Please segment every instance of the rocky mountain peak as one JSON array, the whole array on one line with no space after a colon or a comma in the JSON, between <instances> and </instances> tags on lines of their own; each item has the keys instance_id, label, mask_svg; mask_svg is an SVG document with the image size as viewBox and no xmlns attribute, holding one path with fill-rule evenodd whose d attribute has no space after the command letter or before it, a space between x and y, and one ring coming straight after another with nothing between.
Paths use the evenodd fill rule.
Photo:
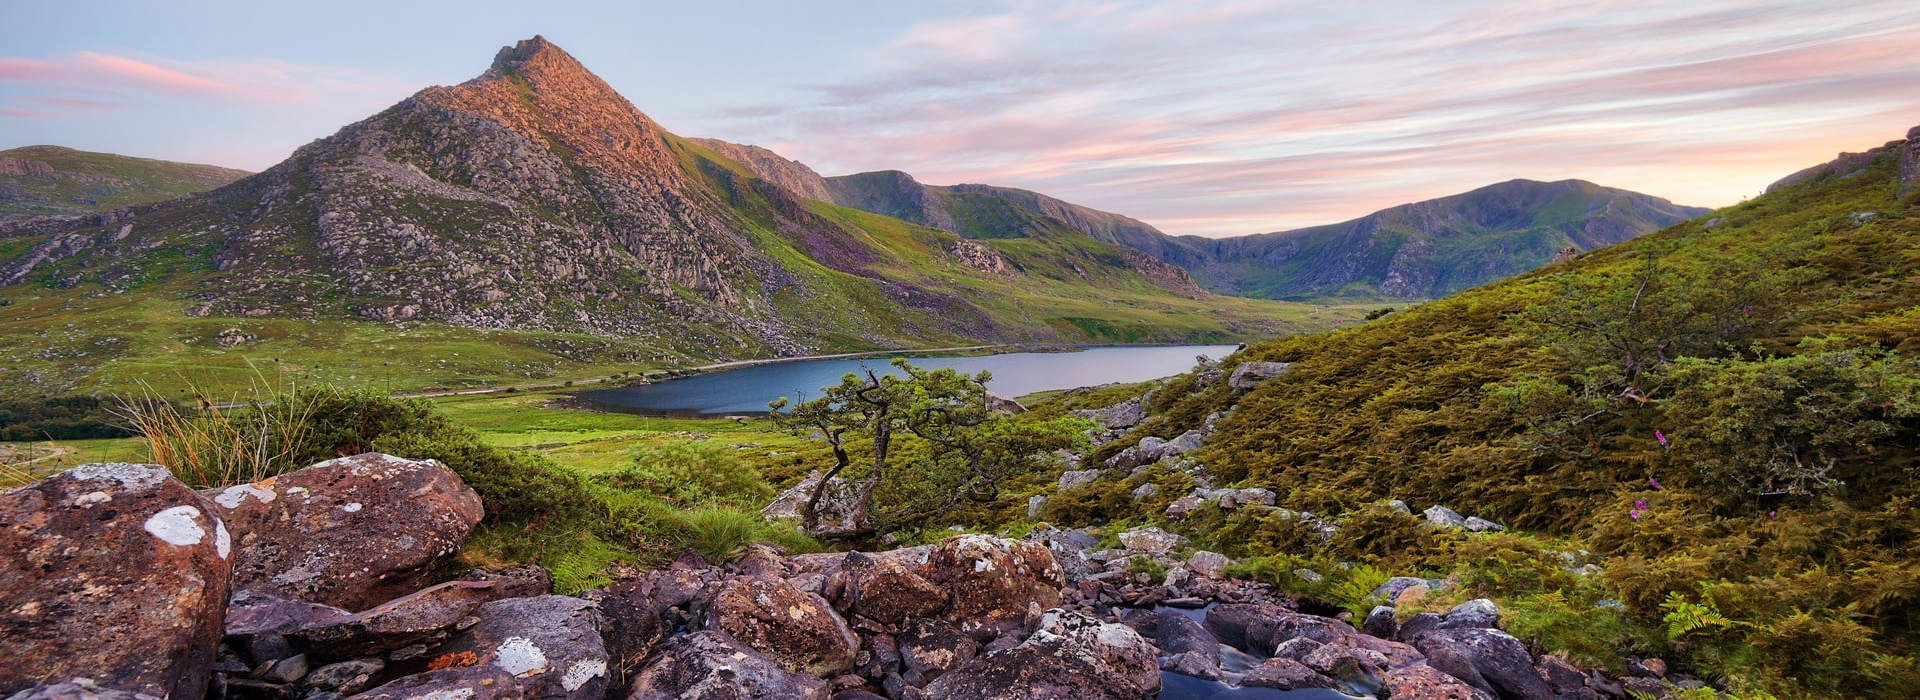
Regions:
<instances>
[{"instance_id":1,"label":"rocky mountain peak","mask_svg":"<svg viewBox=\"0 0 1920 700\"><path fill-rule=\"evenodd\" d=\"M516 42L513 46L503 47L497 53L492 66L493 70L503 73L510 73L523 63L544 52L557 52L571 60L566 53L539 34L534 37Z\"/></svg>"}]
</instances>

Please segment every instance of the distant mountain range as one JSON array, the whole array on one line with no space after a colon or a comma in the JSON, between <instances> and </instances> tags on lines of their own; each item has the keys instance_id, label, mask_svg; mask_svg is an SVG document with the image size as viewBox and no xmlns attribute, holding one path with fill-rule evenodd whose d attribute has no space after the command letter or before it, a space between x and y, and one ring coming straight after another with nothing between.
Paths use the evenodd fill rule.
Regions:
<instances>
[{"instance_id":1,"label":"distant mountain range","mask_svg":"<svg viewBox=\"0 0 1920 700\"><path fill-rule=\"evenodd\" d=\"M762 148L705 140L764 177L799 194L952 232L970 239L1025 238L1069 230L1145 253L1180 268L1203 288L1217 293L1259 298L1313 301L1399 301L1437 298L1545 265L1560 256L1611 245L1708 213L1710 209L1680 206L1659 198L1577 180L1553 182L1514 180L1447 197L1390 208L1348 222L1296 230L1217 239L1194 236L1172 237L1141 221L1077 205L1027 190L975 184L929 186L900 171L880 171L824 178L806 166Z\"/></svg>"},{"instance_id":2,"label":"distant mountain range","mask_svg":"<svg viewBox=\"0 0 1920 700\"><path fill-rule=\"evenodd\" d=\"M247 171L75 150L61 147L41 145L0 151L0 220L42 216L71 216L103 212L127 206L162 201L217 188L249 175Z\"/></svg>"}]
</instances>

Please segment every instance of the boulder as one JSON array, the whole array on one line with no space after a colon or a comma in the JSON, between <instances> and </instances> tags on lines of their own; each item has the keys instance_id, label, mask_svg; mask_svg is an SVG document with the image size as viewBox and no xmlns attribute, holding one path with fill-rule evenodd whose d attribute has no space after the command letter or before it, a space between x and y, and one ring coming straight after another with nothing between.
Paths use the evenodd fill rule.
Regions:
<instances>
[{"instance_id":1,"label":"boulder","mask_svg":"<svg viewBox=\"0 0 1920 700\"><path fill-rule=\"evenodd\" d=\"M819 595L802 591L789 580L768 576L747 579L735 579L724 584L707 607L707 628L723 632L773 659L787 670L819 676L835 675L852 669L860 644L852 629Z\"/></svg>"},{"instance_id":2,"label":"boulder","mask_svg":"<svg viewBox=\"0 0 1920 700\"><path fill-rule=\"evenodd\" d=\"M963 535L945 540L931 552L925 578L952 595L945 617L977 640L984 641L1012 633L1025 634L1030 628L1029 611L1058 607L1060 601L1060 588L1064 583L1061 569L1054 561L1048 548L1036 543L1011 540L984 535Z\"/></svg>"},{"instance_id":3,"label":"boulder","mask_svg":"<svg viewBox=\"0 0 1920 700\"><path fill-rule=\"evenodd\" d=\"M1145 419L1145 412L1139 396L1102 409L1070 411L1070 416L1091 420L1108 430L1122 430L1134 427Z\"/></svg>"},{"instance_id":4,"label":"boulder","mask_svg":"<svg viewBox=\"0 0 1920 700\"><path fill-rule=\"evenodd\" d=\"M1159 490L1156 484L1150 482L1141 484L1131 491L1131 501L1137 502L1158 494Z\"/></svg>"},{"instance_id":5,"label":"boulder","mask_svg":"<svg viewBox=\"0 0 1920 700\"><path fill-rule=\"evenodd\" d=\"M1377 687L1383 684L1382 674L1390 667L1390 662L1382 655L1363 649L1357 649L1342 643L1328 643L1320 646L1300 659L1303 664L1319 673L1356 689Z\"/></svg>"},{"instance_id":6,"label":"boulder","mask_svg":"<svg viewBox=\"0 0 1920 700\"><path fill-rule=\"evenodd\" d=\"M1045 612L1036 630L1017 646L988 654L944 674L922 689L928 700L1052 700L1069 697L1075 700L1151 700L1160 690L1159 666L1153 645L1122 624L1104 624L1087 615L1056 609Z\"/></svg>"},{"instance_id":7,"label":"boulder","mask_svg":"<svg viewBox=\"0 0 1920 700\"><path fill-rule=\"evenodd\" d=\"M900 673L904 681L910 685L921 686L936 679L941 675L970 661L977 655L980 646L970 637L962 633L957 626L942 620L918 620L896 638L898 651L904 667Z\"/></svg>"},{"instance_id":8,"label":"boulder","mask_svg":"<svg viewBox=\"0 0 1920 700\"><path fill-rule=\"evenodd\" d=\"M1156 527L1139 527L1123 531L1118 537L1121 544L1128 550L1157 554L1168 553L1188 543L1187 539L1179 535L1167 532Z\"/></svg>"},{"instance_id":9,"label":"boulder","mask_svg":"<svg viewBox=\"0 0 1920 700\"><path fill-rule=\"evenodd\" d=\"M272 591L293 599L330 605L354 611L364 610L427 586L433 570L456 553L483 514L480 497L450 470L433 460L409 460L375 452L326 461L257 483L203 491L219 507L236 541L232 587Z\"/></svg>"},{"instance_id":10,"label":"boulder","mask_svg":"<svg viewBox=\"0 0 1920 700\"><path fill-rule=\"evenodd\" d=\"M1370 592L1369 597L1374 600L1390 604L1397 600L1403 592L1414 587L1437 588L1434 581L1415 577L1396 576L1391 578Z\"/></svg>"},{"instance_id":11,"label":"boulder","mask_svg":"<svg viewBox=\"0 0 1920 700\"><path fill-rule=\"evenodd\" d=\"M1262 382L1281 375L1290 367L1290 363L1278 362L1243 362L1228 376L1227 385L1236 391L1243 392L1251 390Z\"/></svg>"},{"instance_id":12,"label":"boulder","mask_svg":"<svg viewBox=\"0 0 1920 700\"><path fill-rule=\"evenodd\" d=\"M376 658L343 661L316 668L303 679L303 683L311 687L348 694L355 693L362 689L371 677L385 668L385 662Z\"/></svg>"},{"instance_id":13,"label":"boulder","mask_svg":"<svg viewBox=\"0 0 1920 700\"><path fill-rule=\"evenodd\" d=\"M1003 415L1015 415L1026 412L1027 408L1015 399L992 392L986 392L985 401L987 410Z\"/></svg>"},{"instance_id":14,"label":"boulder","mask_svg":"<svg viewBox=\"0 0 1920 700\"><path fill-rule=\"evenodd\" d=\"M1291 611L1277 605L1258 603L1226 603L1208 609L1203 620L1203 627L1222 643L1244 650L1250 649L1248 634L1249 629L1254 626L1256 621L1291 613ZM1272 647L1260 650L1263 655Z\"/></svg>"},{"instance_id":15,"label":"boulder","mask_svg":"<svg viewBox=\"0 0 1920 700\"><path fill-rule=\"evenodd\" d=\"M1101 474L1101 469L1087 469L1083 470L1071 470L1063 472L1057 482L1057 491L1063 492L1092 483L1098 479Z\"/></svg>"},{"instance_id":16,"label":"boulder","mask_svg":"<svg viewBox=\"0 0 1920 700\"><path fill-rule=\"evenodd\" d=\"M583 591L579 597L596 603L600 609L602 621L601 636L612 665L622 672L632 671L663 641L672 633L682 614L680 607L689 605L704 593L705 583L696 571L684 569L659 569L598 589Z\"/></svg>"},{"instance_id":17,"label":"boulder","mask_svg":"<svg viewBox=\"0 0 1920 700\"><path fill-rule=\"evenodd\" d=\"M828 683L818 678L789 672L763 654L716 631L698 631L670 639L634 673L626 700L827 700L830 696Z\"/></svg>"},{"instance_id":18,"label":"boulder","mask_svg":"<svg viewBox=\"0 0 1920 700\"><path fill-rule=\"evenodd\" d=\"M1188 653L1197 653L1218 666L1221 654L1219 641L1198 622L1184 614L1171 613L1159 616L1153 630L1153 638L1161 653L1169 655Z\"/></svg>"},{"instance_id":19,"label":"boulder","mask_svg":"<svg viewBox=\"0 0 1920 700\"><path fill-rule=\"evenodd\" d=\"M1396 632L1395 639L1402 642L1411 642L1421 634L1439 628L1444 619L1441 615L1433 613L1419 613L1402 623Z\"/></svg>"},{"instance_id":20,"label":"boulder","mask_svg":"<svg viewBox=\"0 0 1920 700\"><path fill-rule=\"evenodd\" d=\"M1498 628L1499 611L1495 603L1488 599L1480 598L1467 601L1455 606L1442 616L1443 618L1438 627L1442 629L1483 628Z\"/></svg>"},{"instance_id":21,"label":"boulder","mask_svg":"<svg viewBox=\"0 0 1920 700\"><path fill-rule=\"evenodd\" d=\"M823 536L856 532L859 528L856 503L858 499L857 488L839 477L830 479L818 505L819 512L814 535ZM797 523L804 522L807 506L823 475L816 469L800 482L778 494L774 501L760 510L762 516L772 520L783 520Z\"/></svg>"},{"instance_id":22,"label":"boulder","mask_svg":"<svg viewBox=\"0 0 1920 700\"><path fill-rule=\"evenodd\" d=\"M1185 567L1195 573L1210 578L1218 578L1223 575L1225 568L1232 562L1229 558L1222 554L1204 550L1197 550L1189 557Z\"/></svg>"},{"instance_id":23,"label":"boulder","mask_svg":"<svg viewBox=\"0 0 1920 700\"><path fill-rule=\"evenodd\" d=\"M1466 517L1462 524L1465 528L1472 532L1497 532L1506 530L1505 526L1499 524L1488 520L1477 517Z\"/></svg>"},{"instance_id":24,"label":"boulder","mask_svg":"<svg viewBox=\"0 0 1920 700\"><path fill-rule=\"evenodd\" d=\"M1398 629L1395 607L1383 606L1375 606L1365 619L1361 627L1362 631L1368 635L1385 640L1393 639Z\"/></svg>"},{"instance_id":25,"label":"boulder","mask_svg":"<svg viewBox=\"0 0 1920 700\"><path fill-rule=\"evenodd\" d=\"M1320 674L1300 661L1283 657L1274 657L1247 671L1240 684L1247 687L1268 688L1280 690L1297 690L1315 688L1334 688L1338 685L1335 681Z\"/></svg>"},{"instance_id":26,"label":"boulder","mask_svg":"<svg viewBox=\"0 0 1920 700\"><path fill-rule=\"evenodd\" d=\"M1027 513L1027 518L1037 518L1040 512L1044 507L1048 499L1046 495L1033 495L1028 498Z\"/></svg>"},{"instance_id":27,"label":"boulder","mask_svg":"<svg viewBox=\"0 0 1920 700\"><path fill-rule=\"evenodd\" d=\"M912 619L935 615L945 608L949 600L948 594L908 568L895 561L853 552L848 554L842 566L842 592L835 606L850 615L858 615L889 625L902 625Z\"/></svg>"},{"instance_id":28,"label":"boulder","mask_svg":"<svg viewBox=\"0 0 1920 700\"><path fill-rule=\"evenodd\" d=\"M288 633L287 637L302 643L305 650L340 657L354 657L384 654L427 639L454 626L481 605L494 599L492 582L449 581L391 601L357 614L310 623Z\"/></svg>"},{"instance_id":29,"label":"boulder","mask_svg":"<svg viewBox=\"0 0 1920 700\"><path fill-rule=\"evenodd\" d=\"M1166 508L1163 514L1168 521L1177 521L1181 520L1196 509L1207 502L1204 498L1194 496L1187 496L1175 500Z\"/></svg>"},{"instance_id":30,"label":"boulder","mask_svg":"<svg viewBox=\"0 0 1920 700\"><path fill-rule=\"evenodd\" d=\"M1253 617L1246 628L1245 637L1249 650L1275 649L1281 644L1297 638L1306 638L1323 644L1338 643L1358 634L1350 624L1334 619L1288 611L1279 614Z\"/></svg>"},{"instance_id":31,"label":"boulder","mask_svg":"<svg viewBox=\"0 0 1920 700\"><path fill-rule=\"evenodd\" d=\"M402 677L354 696L354 700L521 700L536 697L528 692L514 675L501 667L491 664L474 664L438 669Z\"/></svg>"},{"instance_id":32,"label":"boulder","mask_svg":"<svg viewBox=\"0 0 1920 700\"><path fill-rule=\"evenodd\" d=\"M484 603L473 612L477 622L436 649L430 667L464 664L496 667L523 686L526 696L562 700L600 700L609 690L609 659L599 632L602 623L595 603L572 597L550 595L530 598L514 598Z\"/></svg>"},{"instance_id":33,"label":"boulder","mask_svg":"<svg viewBox=\"0 0 1920 700\"><path fill-rule=\"evenodd\" d=\"M1429 523L1444 528L1458 528L1465 527L1466 523L1465 517L1453 510L1441 505L1435 505L1422 512Z\"/></svg>"},{"instance_id":34,"label":"boulder","mask_svg":"<svg viewBox=\"0 0 1920 700\"><path fill-rule=\"evenodd\" d=\"M1550 686L1533 670L1533 658L1523 643L1499 630L1478 628L1438 629L1419 634L1411 643L1427 656L1429 665L1485 692L1503 698L1525 700L1550 700L1554 695Z\"/></svg>"},{"instance_id":35,"label":"boulder","mask_svg":"<svg viewBox=\"0 0 1920 700\"><path fill-rule=\"evenodd\" d=\"M1393 668L1385 674L1384 683L1388 696L1396 700L1496 700L1495 697L1456 678L1429 666L1422 661Z\"/></svg>"},{"instance_id":36,"label":"boulder","mask_svg":"<svg viewBox=\"0 0 1920 700\"><path fill-rule=\"evenodd\" d=\"M1161 663L1161 670L1182 675L1213 681L1219 681L1225 677L1217 656L1210 659L1205 655L1195 651L1189 651L1170 656Z\"/></svg>"},{"instance_id":37,"label":"boulder","mask_svg":"<svg viewBox=\"0 0 1920 700\"><path fill-rule=\"evenodd\" d=\"M110 463L82 465L0 495L0 660L0 696L51 683L36 693L77 693L64 682L82 675L100 688L155 696L198 700L205 693L228 602L231 539L214 506L158 465Z\"/></svg>"},{"instance_id":38,"label":"boulder","mask_svg":"<svg viewBox=\"0 0 1920 700\"><path fill-rule=\"evenodd\" d=\"M1221 489L1211 493L1217 493L1217 502L1222 509L1232 510L1251 505L1273 506L1276 501L1276 495L1270 490L1263 488L1244 488L1242 489Z\"/></svg>"}]
</instances>

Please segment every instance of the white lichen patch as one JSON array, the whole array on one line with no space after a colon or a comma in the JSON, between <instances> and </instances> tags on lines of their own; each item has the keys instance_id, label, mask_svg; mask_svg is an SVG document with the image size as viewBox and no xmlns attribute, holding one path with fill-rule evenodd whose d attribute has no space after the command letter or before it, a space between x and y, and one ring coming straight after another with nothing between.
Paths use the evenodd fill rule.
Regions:
<instances>
[{"instance_id":1,"label":"white lichen patch","mask_svg":"<svg viewBox=\"0 0 1920 700\"><path fill-rule=\"evenodd\" d=\"M215 524L215 543L218 556L223 560L228 559L231 551L231 538L229 532L224 526L224 522L216 519Z\"/></svg>"},{"instance_id":2,"label":"white lichen patch","mask_svg":"<svg viewBox=\"0 0 1920 700\"><path fill-rule=\"evenodd\" d=\"M153 464L115 463L93 463L76 466L69 472L73 478L81 480L109 480L117 482L125 489L131 491L145 490L157 485L171 476L164 466Z\"/></svg>"},{"instance_id":3,"label":"white lichen patch","mask_svg":"<svg viewBox=\"0 0 1920 700\"><path fill-rule=\"evenodd\" d=\"M356 502L350 502L341 507L346 513L355 513L363 509L363 504Z\"/></svg>"},{"instance_id":4,"label":"white lichen patch","mask_svg":"<svg viewBox=\"0 0 1920 700\"><path fill-rule=\"evenodd\" d=\"M102 491L94 491L75 498L74 505L78 507L90 509L95 505L112 501L112 496Z\"/></svg>"},{"instance_id":5,"label":"white lichen patch","mask_svg":"<svg viewBox=\"0 0 1920 700\"><path fill-rule=\"evenodd\" d=\"M495 650L495 664L510 674L519 677L534 675L545 670L548 662L544 652L528 638L513 636L506 639Z\"/></svg>"},{"instance_id":6,"label":"white lichen patch","mask_svg":"<svg viewBox=\"0 0 1920 700\"><path fill-rule=\"evenodd\" d=\"M214 501L219 505L229 510L237 508L243 503L247 497L251 496L264 503L269 503L277 499L277 494L269 488L262 488L254 484L242 484L229 487L214 497Z\"/></svg>"},{"instance_id":7,"label":"white lichen patch","mask_svg":"<svg viewBox=\"0 0 1920 700\"><path fill-rule=\"evenodd\" d=\"M191 546L200 543L205 537L206 533L196 520L201 517L201 513L196 507L183 505L166 509L154 514L144 523L144 529L159 539L174 546Z\"/></svg>"},{"instance_id":8,"label":"white lichen patch","mask_svg":"<svg viewBox=\"0 0 1920 700\"><path fill-rule=\"evenodd\" d=\"M561 679L562 688L570 692L577 690L593 678L605 675L607 665L606 660L602 658L577 661L569 667Z\"/></svg>"}]
</instances>

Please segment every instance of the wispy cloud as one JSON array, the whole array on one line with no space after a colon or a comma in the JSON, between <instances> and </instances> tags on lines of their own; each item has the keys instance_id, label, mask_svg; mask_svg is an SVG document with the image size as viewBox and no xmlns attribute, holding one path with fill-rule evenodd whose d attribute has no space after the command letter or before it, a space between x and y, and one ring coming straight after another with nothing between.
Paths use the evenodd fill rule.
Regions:
<instances>
[{"instance_id":1,"label":"wispy cloud","mask_svg":"<svg viewBox=\"0 0 1920 700\"><path fill-rule=\"evenodd\" d=\"M0 85L10 95L4 101L35 105L44 109L9 108L0 114L28 118L57 117L66 110L118 109L159 100L209 103L209 106L271 109L300 106L357 94L391 94L399 84L369 71L323 66L298 65L272 59L234 59L191 62L150 60L93 51L84 51L51 59L0 56Z\"/></svg>"},{"instance_id":2,"label":"wispy cloud","mask_svg":"<svg viewBox=\"0 0 1920 700\"><path fill-rule=\"evenodd\" d=\"M1742 0L1593 2L1502 0L1454 3L1395 0L1342 8L1325 3L1201 0L1179 3L1018 0L979 11L968 5L947 6L957 14L913 25L868 55L872 69L857 79L818 86L798 105L736 105L717 116L727 136L760 141L830 173L899 167L932 182L987 182L1031 188L1149 220L1176 234L1228 235L1322 223L1510 178L1583 178L1694 204L1727 205L1794 169L1897 136L1920 119L1919 6L1907 0L1866 0L1838 5L1812 0Z\"/></svg>"}]
</instances>

